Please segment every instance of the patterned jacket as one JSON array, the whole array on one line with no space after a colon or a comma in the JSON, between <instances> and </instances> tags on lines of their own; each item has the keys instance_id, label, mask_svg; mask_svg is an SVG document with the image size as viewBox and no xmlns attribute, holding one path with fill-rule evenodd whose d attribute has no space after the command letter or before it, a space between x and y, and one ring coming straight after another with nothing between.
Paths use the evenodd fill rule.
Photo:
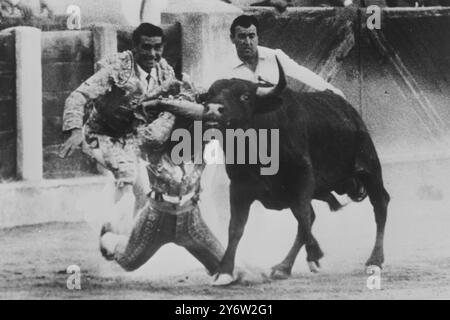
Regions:
<instances>
[{"instance_id":1,"label":"patterned jacket","mask_svg":"<svg viewBox=\"0 0 450 320\"><path fill-rule=\"evenodd\" d=\"M176 78L172 68L163 58L157 65L158 84L150 92L146 92L137 73L132 53L125 51L99 61L100 70L87 80L68 97L65 104L63 120L63 131L68 131L75 128L82 128L85 110L89 110L89 118L86 124L88 133L101 134L114 137L128 136L129 130L133 130L133 136L143 152L141 156L150 163L147 168L152 187L155 191L172 195L183 195L199 189L201 175L204 168L204 164L183 163L179 165L174 164L170 158L170 146L166 143L169 139L175 124L175 116L168 112L161 112L157 111L152 114L142 114L138 107L144 97L172 96L176 98L194 101L198 90L190 83L184 82L178 88L171 85ZM121 125L125 122L125 128Z\"/></svg>"},{"instance_id":2,"label":"patterned jacket","mask_svg":"<svg viewBox=\"0 0 450 320\"><path fill-rule=\"evenodd\" d=\"M98 61L99 70L70 94L65 103L63 119L63 131L68 131L75 128L82 128L85 115L90 114L86 124L90 132L112 136L119 137L129 133L138 125L139 116L136 110L142 98L146 95L155 95L162 94L176 78L172 67L163 58L156 66L156 70L158 85L154 86L150 92L146 91L145 85L140 78L131 51L124 51ZM160 115L167 118L167 114Z\"/></svg>"}]
</instances>

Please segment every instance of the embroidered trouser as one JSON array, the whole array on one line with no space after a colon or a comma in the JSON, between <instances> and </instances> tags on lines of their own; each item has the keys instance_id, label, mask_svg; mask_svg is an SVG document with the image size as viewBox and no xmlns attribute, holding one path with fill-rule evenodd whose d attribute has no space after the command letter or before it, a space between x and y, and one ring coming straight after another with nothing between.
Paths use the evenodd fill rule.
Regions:
<instances>
[{"instance_id":1,"label":"embroidered trouser","mask_svg":"<svg viewBox=\"0 0 450 320\"><path fill-rule=\"evenodd\" d=\"M211 275L215 274L222 258L224 254L224 249L218 240L212 233L201 216L199 208L196 201L191 200L181 206L166 202L150 199L147 205L136 218L134 226L130 236L126 239L126 237L117 245L114 254L114 258L119 264L123 268L128 271L134 271L145 263L164 245L170 243L174 243L185 248L196 258L203 264Z\"/></svg>"}]
</instances>

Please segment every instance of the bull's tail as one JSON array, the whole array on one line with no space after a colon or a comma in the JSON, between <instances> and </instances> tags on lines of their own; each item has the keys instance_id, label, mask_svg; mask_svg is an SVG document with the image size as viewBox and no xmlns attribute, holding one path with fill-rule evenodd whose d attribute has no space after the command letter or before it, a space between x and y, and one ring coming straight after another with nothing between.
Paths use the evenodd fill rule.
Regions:
<instances>
[{"instance_id":1,"label":"bull's tail","mask_svg":"<svg viewBox=\"0 0 450 320\"><path fill-rule=\"evenodd\" d=\"M346 193L350 199L354 202L360 202L364 200L368 196L367 191L362 182L359 176L355 176L347 181L345 185L345 189L342 190L342 194ZM322 196L320 200L325 201L328 205L331 211L334 212L338 211L347 205L349 203L343 204L331 193L327 193L329 194Z\"/></svg>"},{"instance_id":2,"label":"bull's tail","mask_svg":"<svg viewBox=\"0 0 450 320\"><path fill-rule=\"evenodd\" d=\"M321 199L327 203L331 211L334 212L338 211L344 207L346 205L341 204L337 198L331 193L329 193Z\"/></svg>"},{"instance_id":3,"label":"bull's tail","mask_svg":"<svg viewBox=\"0 0 450 320\"><path fill-rule=\"evenodd\" d=\"M368 195L367 191L359 176L356 176L351 179L350 180L347 187L347 195L355 202L362 202Z\"/></svg>"}]
</instances>

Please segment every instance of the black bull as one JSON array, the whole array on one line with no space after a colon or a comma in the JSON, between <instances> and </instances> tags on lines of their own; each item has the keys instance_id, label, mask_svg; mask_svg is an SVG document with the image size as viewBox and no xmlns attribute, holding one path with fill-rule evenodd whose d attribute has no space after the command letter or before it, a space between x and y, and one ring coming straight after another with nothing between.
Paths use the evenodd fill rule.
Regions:
<instances>
[{"instance_id":1,"label":"black bull","mask_svg":"<svg viewBox=\"0 0 450 320\"><path fill-rule=\"evenodd\" d=\"M226 164L226 170L230 180L230 199L231 215L229 227L228 245L218 271L218 275L233 275L236 251L247 221L251 204L258 199L266 208L281 210L289 207L298 221L298 231L293 245L285 259L273 269L272 275L277 278L289 277L296 257L301 247L305 245L308 263L314 272L323 254L311 231L316 216L311 205L312 198L327 201L332 209L339 209L339 203L331 192L346 194L354 201L362 201L367 195L374 209L376 225L376 242L370 258L366 262L367 267L373 265L381 267L384 260L383 242L389 196L383 185L381 166L372 140L366 127L357 111L343 98L329 91L310 93L295 92L285 87L284 72L280 66L280 80L278 85L270 90L260 88L254 83L236 79L216 81L203 97L204 105L208 106L203 115L203 121L208 123L207 118L213 113L220 129L230 128L279 129L279 171L274 175L260 175L261 164Z\"/></svg>"}]
</instances>

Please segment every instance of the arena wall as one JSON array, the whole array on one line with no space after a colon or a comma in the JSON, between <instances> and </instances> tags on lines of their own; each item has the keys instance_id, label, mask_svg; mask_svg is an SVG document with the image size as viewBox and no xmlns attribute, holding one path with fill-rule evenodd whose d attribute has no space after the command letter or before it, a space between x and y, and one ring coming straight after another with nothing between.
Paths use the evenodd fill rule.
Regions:
<instances>
[{"instance_id":1,"label":"arena wall","mask_svg":"<svg viewBox=\"0 0 450 320\"><path fill-rule=\"evenodd\" d=\"M291 8L281 15L271 8L253 8L246 11L258 16L261 22L261 44L282 49L295 60L317 72L343 90L349 100L359 111L368 125L385 166L400 162L433 159L448 159L449 110L448 103L450 61L448 45L450 16L449 9L387 9L383 11L381 31L371 31L366 28L367 15L364 10L335 8ZM95 46L91 30L71 31L57 31L58 23L51 24L47 22L41 24L47 31L42 32L42 47L44 179L57 179L35 184L4 184L0 208L0 226L41 222L33 211L34 201L45 201L53 197L53 202L60 197L54 190L82 190L78 201L85 201L90 190L97 193L103 182L94 185L80 179L80 185L92 186L85 189L66 185L73 180L57 180L61 178L89 176L96 174L95 165L80 153L67 160L59 159L57 152L65 137L60 132L64 102L68 94L94 72ZM182 71L194 72L195 81L209 83L214 79L208 72L219 59L209 54L214 48L214 35L220 36L220 45L217 50L229 45L227 22L240 12L233 10L217 24L206 13L193 10L183 19L175 18L183 12L164 13L165 24L183 20L181 25L164 26L170 38L166 52L167 58L175 67L178 74ZM14 37L10 33L0 34L0 179L8 181L16 178L16 123L14 70L15 66ZM121 28L117 34L117 50L129 48L131 27ZM60 207L50 202L41 209L46 221L59 218ZM184 34L205 26L213 32L184 40ZM223 171L219 174L210 173L209 176L221 178L218 189L225 190L226 178ZM202 22L187 27L186 23L197 16ZM429 176L422 170L411 168L408 173ZM290 86L306 89L298 83L290 79ZM420 181L414 185L413 190L420 189ZM58 18L60 29L65 19ZM79 212L74 212L74 217L82 218ZM192 54L196 50L201 53L196 56Z\"/></svg>"},{"instance_id":2,"label":"arena wall","mask_svg":"<svg viewBox=\"0 0 450 320\"><path fill-rule=\"evenodd\" d=\"M15 73L16 69L15 62L15 55L14 38L12 35L0 34L0 151L0 181L14 178L16 170L16 130L15 85Z\"/></svg>"}]
</instances>

